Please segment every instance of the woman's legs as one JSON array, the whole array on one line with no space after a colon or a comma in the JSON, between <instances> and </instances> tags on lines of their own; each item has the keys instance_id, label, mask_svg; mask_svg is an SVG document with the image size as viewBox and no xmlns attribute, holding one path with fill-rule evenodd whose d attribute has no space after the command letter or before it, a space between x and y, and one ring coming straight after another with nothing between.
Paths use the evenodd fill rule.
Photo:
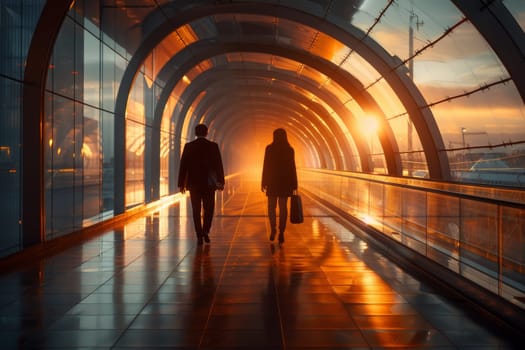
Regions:
<instances>
[{"instance_id":1,"label":"woman's legs","mask_svg":"<svg viewBox=\"0 0 525 350\"><path fill-rule=\"evenodd\" d=\"M268 196L268 214L271 231L270 238L271 241L273 241L275 237L276 231L276 215L277 197L275 196Z\"/></svg>"},{"instance_id":2,"label":"woman's legs","mask_svg":"<svg viewBox=\"0 0 525 350\"><path fill-rule=\"evenodd\" d=\"M286 227L287 217L287 201L288 197L278 197L279 209L279 242L282 243L284 242L284 232Z\"/></svg>"},{"instance_id":3,"label":"woman's legs","mask_svg":"<svg viewBox=\"0 0 525 350\"><path fill-rule=\"evenodd\" d=\"M268 196L268 215L271 229L270 240L273 241L277 232L276 227L277 221L276 216L276 212L277 204L279 207L279 242L282 243L284 242L284 232L286 228L287 218L288 213L287 208L287 201L288 197Z\"/></svg>"}]
</instances>

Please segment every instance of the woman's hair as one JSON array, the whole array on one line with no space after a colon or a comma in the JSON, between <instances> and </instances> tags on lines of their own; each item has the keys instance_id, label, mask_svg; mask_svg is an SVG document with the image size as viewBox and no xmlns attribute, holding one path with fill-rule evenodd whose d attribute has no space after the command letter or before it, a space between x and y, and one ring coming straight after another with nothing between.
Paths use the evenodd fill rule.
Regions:
<instances>
[{"instance_id":1,"label":"woman's hair","mask_svg":"<svg viewBox=\"0 0 525 350\"><path fill-rule=\"evenodd\" d=\"M282 128L277 128L279 129L275 129L273 133L273 142L276 144L288 144L287 136L286 131Z\"/></svg>"}]
</instances>

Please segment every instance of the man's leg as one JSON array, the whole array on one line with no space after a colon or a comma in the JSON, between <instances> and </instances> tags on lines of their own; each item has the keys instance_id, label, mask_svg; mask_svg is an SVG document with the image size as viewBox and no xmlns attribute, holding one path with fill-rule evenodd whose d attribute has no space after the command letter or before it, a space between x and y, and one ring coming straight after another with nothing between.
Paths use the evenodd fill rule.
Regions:
<instances>
[{"instance_id":1,"label":"man's leg","mask_svg":"<svg viewBox=\"0 0 525 350\"><path fill-rule=\"evenodd\" d=\"M198 239L198 243L202 243L203 230L202 223L201 213L202 193L194 191L190 191L190 197L192 208L192 212L195 231Z\"/></svg>"},{"instance_id":2,"label":"man's leg","mask_svg":"<svg viewBox=\"0 0 525 350\"><path fill-rule=\"evenodd\" d=\"M203 194L203 217L204 215L203 224L203 228L202 226L204 240L208 243L210 242L209 238L209 234L211 227L214 213L215 203L215 191L209 191Z\"/></svg>"}]
</instances>

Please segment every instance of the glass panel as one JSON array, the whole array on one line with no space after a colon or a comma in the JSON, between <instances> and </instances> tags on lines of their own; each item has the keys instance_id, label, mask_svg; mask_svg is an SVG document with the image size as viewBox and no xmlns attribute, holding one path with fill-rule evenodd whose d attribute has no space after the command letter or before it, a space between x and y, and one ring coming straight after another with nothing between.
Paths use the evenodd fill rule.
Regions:
<instances>
[{"instance_id":1,"label":"glass panel","mask_svg":"<svg viewBox=\"0 0 525 350\"><path fill-rule=\"evenodd\" d=\"M308 66L302 65L301 64L298 73L301 75L305 78L307 78L313 81L321 83L329 80L329 77L319 71Z\"/></svg>"},{"instance_id":2,"label":"glass panel","mask_svg":"<svg viewBox=\"0 0 525 350\"><path fill-rule=\"evenodd\" d=\"M143 124L139 124L131 120L126 120L126 176L126 183L125 187L126 191L125 197L126 208L143 202L145 197L144 186L144 162L145 140L145 129Z\"/></svg>"},{"instance_id":3,"label":"glass panel","mask_svg":"<svg viewBox=\"0 0 525 350\"><path fill-rule=\"evenodd\" d=\"M471 24L463 23L445 38L421 53L414 60L414 80L428 103L447 99L452 96L458 96L470 91L476 90L489 83L500 81L509 76L495 54L492 50Z\"/></svg>"},{"instance_id":4,"label":"glass panel","mask_svg":"<svg viewBox=\"0 0 525 350\"><path fill-rule=\"evenodd\" d=\"M74 9L68 14L76 19L74 20L80 23L86 30L90 32L98 38L100 37L100 10L102 7L100 4L100 0L76 0L74 3Z\"/></svg>"},{"instance_id":5,"label":"glass panel","mask_svg":"<svg viewBox=\"0 0 525 350\"><path fill-rule=\"evenodd\" d=\"M381 184L370 182L370 215L372 219L369 224L373 227L382 232L383 232L383 223L384 217L383 210L384 202L383 189L383 185Z\"/></svg>"},{"instance_id":6,"label":"glass panel","mask_svg":"<svg viewBox=\"0 0 525 350\"><path fill-rule=\"evenodd\" d=\"M83 92L85 104L86 103L96 107L100 106L101 79L100 74L100 42L92 35L88 32L84 32L84 38L83 73L84 81Z\"/></svg>"},{"instance_id":7,"label":"glass panel","mask_svg":"<svg viewBox=\"0 0 525 350\"><path fill-rule=\"evenodd\" d=\"M6 76L16 79L22 79L22 64L25 60L21 45L21 38L23 29L19 21L22 10L22 2L11 2L8 4L0 1L0 73Z\"/></svg>"},{"instance_id":8,"label":"glass panel","mask_svg":"<svg viewBox=\"0 0 525 350\"><path fill-rule=\"evenodd\" d=\"M426 254L426 237L427 215L427 206L426 193L414 190L404 189L402 196L403 219L402 230L402 236L401 241L407 246L423 254ZM418 203L418 205L413 205L413 203Z\"/></svg>"},{"instance_id":9,"label":"glass panel","mask_svg":"<svg viewBox=\"0 0 525 350\"><path fill-rule=\"evenodd\" d=\"M144 0L135 6L131 5L126 7L125 11L122 10L122 4L119 2L112 1L112 5L106 0L101 8L102 12L100 15L101 21L101 27L104 42L110 46L123 57L127 55L131 56L135 51L142 40L144 33L146 33L151 26L137 24L144 22L149 22L147 16L153 11L157 9L152 0ZM157 25L159 23L153 19L149 19Z\"/></svg>"},{"instance_id":10,"label":"glass panel","mask_svg":"<svg viewBox=\"0 0 525 350\"><path fill-rule=\"evenodd\" d=\"M132 89L127 102L126 119L135 121L139 123L145 123L145 88L146 86L143 73L139 73L136 78L132 87Z\"/></svg>"},{"instance_id":11,"label":"glass panel","mask_svg":"<svg viewBox=\"0 0 525 350\"><path fill-rule=\"evenodd\" d=\"M503 3L512 14L525 33L525 2L522 0L503 0Z\"/></svg>"},{"instance_id":12,"label":"glass panel","mask_svg":"<svg viewBox=\"0 0 525 350\"><path fill-rule=\"evenodd\" d=\"M279 69L287 71L295 72L299 72L300 71L302 66L299 62L290 60L290 59L285 58L281 57L275 57L267 56L269 57L263 56L267 59L260 63L272 64L272 68ZM249 59L253 57L247 57ZM257 62L261 60L258 60L254 62ZM259 57L263 55L258 55Z\"/></svg>"},{"instance_id":13,"label":"glass panel","mask_svg":"<svg viewBox=\"0 0 525 350\"><path fill-rule=\"evenodd\" d=\"M387 83L385 80L381 80L376 83L367 89L367 92L371 94L375 101L383 112L387 118L397 116L406 113L406 110L397 95Z\"/></svg>"},{"instance_id":14,"label":"glass panel","mask_svg":"<svg viewBox=\"0 0 525 350\"><path fill-rule=\"evenodd\" d=\"M312 46L312 39L306 40L307 47L304 49L308 49L312 54L316 56L325 58L326 60L330 61L339 66L344 60L346 56L350 53L350 49L338 41L327 35L326 34L317 32L315 35Z\"/></svg>"},{"instance_id":15,"label":"glass panel","mask_svg":"<svg viewBox=\"0 0 525 350\"><path fill-rule=\"evenodd\" d=\"M75 117L74 103L70 100L61 97L56 95L51 95L49 105L52 108L47 115L46 124L52 131L50 141L48 141L49 148L47 149L49 153L46 157L50 162L46 167L46 171L48 175L46 198L46 203L50 206L46 208L46 224L47 222L46 237L49 239L55 238L68 232L73 232L75 225L75 190L74 186L75 178Z\"/></svg>"},{"instance_id":16,"label":"glass panel","mask_svg":"<svg viewBox=\"0 0 525 350\"><path fill-rule=\"evenodd\" d=\"M73 146L73 184L74 216L74 230L82 228L83 224L83 183L84 175L82 151L83 147L84 124L83 111L83 105L77 101L74 105L74 115L73 119L74 123Z\"/></svg>"},{"instance_id":17,"label":"glass panel","mask_svg":"<svg viewBox=\"0 0 525 350\"><path fill-rule=\"evenodd\" d=\"M492 291L497 291L497 282L488 277L496 278L498 271L498 219L497 221L498 207L494 204L486 203L465 199L461 199L460 246L461 274Z\"/></svg>"},{"instance_id":18,"label":"glass panel","mask_svg":"<svg viewBox=\"0 0 525 350\"><path fill-rule=\"evenodd\" d=\"M51 79L52 85L52 89L55 93L72 98L74 98L75 90L74 91L76 70L75 63L75 56L71 49L71 48L75 48L75 26L71 19L67 17L66 18L57 38L53 52L52 63L48 75L48 79Z\"/></svg>"},{"instance_id":19,"label":"glass panel","mask_svg":"<svg viewBox=\"0 0 525 350\"><path fill-rule=\"evenodd\" d=\"M52 191L54 183L53 168L53 160L55 156L55 153L58 153L58 144L54 138L55 136L53 121L54 96L50 93L46 93L46 101L48 101L45 106L46 116L43 129L45 144L43 152L43 157L44 169L43 173L44 181L44 194L46 218L46 223L45 232L52 232L53 224L51 220L52 214L53 193Z\"/></svg>"},{"instance_id":20,"label":"glass panel","mask_svg":"<svg viewBox=\"0 0 525 350\"><path fill-rule=\"evenodd\" d=\"M429 179L429 172L426 160L426 156L423 151L419 152L401 153L400 155L403 168L403 176L407 176L412 177Z\"/></svg>"},{"instance_id":21,"label":"glass panel","mask_svg":"<svg viewBox=\"0 0 525 350\"><path fill-rule=\"evenodd\" d=\"M385 186L384 214L384 228L383 232L390 237L399 241L401 239L402 225L402 207L401 203L402 193L402 189L398 187L392 186Z\"/></svg>"},{"instance_id":22,"label":"glass panel","mask_svg":"<svg viewBox=\"0 0 525 350\"><path fill-rule=\"evenodd\" d=\"M102 211L102 170L101 139L102 133L101 126L100 113L98 109L91 108L84 105L83 124L83 139L81 153L83 163L82 165L84 177L82 185L83 191L83 218L89 222L99 215Z\"/></svg>"},{"instance_id":23,"label":"glass panel","mask_svg":"<svg viewBox=\"0 0 525 350\"><path fill-rule=\"evenodd\" d=\"M0 116L0 187L2 195L0 197L0 221L2 225L2 232L0 235L0 257L16 252L21 246L20 236L19 232L20 204L21 188L20 184L21 178L20 158L21 110L19 103L21 100L21 85L9 79L2 79L0 76L0 100L2 107L2 112Z\"/></svg>"},{"instance_id":24,"label":"glass panel","mask_svg":"<svg viewBox=\"0 0 525 350\"><path fill-rule=\"evenodd\" d=\"M403 116L388 120L389 123L392 130L395 135L395 139L398 143L397 145L401 153L401 157L403 170L403 176L428 177L426 158L421 144L415 128L409 119L407 114L403 115Z\"/></svg>"},{"instance_id":25,"label":"glass panel","mask_svg":"<svg viewBox=\"0 0 525 350\"><path fill-rule=\"evenodd\" d=\"M161 130L165 132L169 132L170 131L171 121L172 115L173 117L174 110L178 100L176 96L177 95L171 94L168 99L165 106L162 114L161 125Z\"/></svg>"},{"instance_id":26,"label":"glass panel","mask_svg":"<svg viewBox=\"0 0 525 350\"><path fill-rule=\"evenodd\" d=\"M354 76L366 87L376 81L381 77L379 73L374 67L359 55L354 52L341 64L341 68L350 73Z\"/></svg>"},{"instance_id":27,"label":"glass panel","mask_svg":"<svg viewBox=\"0 0 525 350\"><path fill-rule=\"evenodd\" d=\"M319 82L323 84L319 87L325 90L331 95L337 98L342 104L354 98L350 94L350 92L345 89L340 85L327 77L326 77L325 81ZM327 104L324 100L319 100L319 103ZM316 81L313 81L313 84L316 84Z\"/></svg>"},{"instance_id":28,"label":"glass panel","mask_svg":"<svg viewBox=\"0 0 525 350\"><path fill-rule=\"evenodd\" d=\"M153 52L153 58L149 57L146 59L152 61L153 65L147 65L146 74L154 81L155 81L159 72L165 65L168 61L187 46L197 41L198 37L190 25L186 25L179 28L164 38L155 48ZM152 73L148 70L152 67L154 71Z\"/></svg>"},{"instance_id":29,"label":"glass panel","mask_svg":"<svg viewBox=\"0 0 525 350\"><path fill-rule=\"evenodd\" d=\"M115 98L117 93L117 89L118 85L116 73L116 53L107 46L103 44L102 49L102 77L101 81L102 93L101 92L102 100L102 109L113 112L115 111Z\"/></svg>"},{"instance_id":30,"label":"glass panel","mask_svg":"<svg viewBox=\"0 0 525 350\"><path fill-rule=\"evenodd\" d=\"M353 2L345 1L340 1L334 2L334 5L329 13L329 19L343 25L350 23L363 31L362 35L364 36L369 29L389 2L388 0L375 0L373 1L362 1L358 7L354 7Z\"/></svg>"},{"instance_id":31,"label":"glass panel","mask_svg":"<svg viewBox=\"0 0 525 350\"><path fill-rule=\"evenodd\" d=\"M371 155L372 159L372 172L375 174L388 174L388 171L386 161L384 154L373 154Z\"/></svg>"},{"instance_id":32,"label":"glass panel","mask_svg":"<svg viewBox=\"0 0 525 350\"><path fill-rule=\"evenodd\" d=\"M525 210L521 208L503 208L501 214L502 219L501 224L502 244L502 252L503 264L502 268L503 280L509 287L507 291L511 300L516 299L520 299L525 302L525 280L523 276L525 269Z\"/></svg>"},{"instance_id":33,"label":"glass panel","mask_svg":"<svg viewBox=\"0 0 525 350\"><path fill-rule=\"evenodd\" d=\"M101 138L103 159L102 160L103 164L102 175L102 189L103 211L113 210L114 206L114 131L114 126L115 116L111 113L102 111L102 123Z\"/></svg>"},{"instance_id":34,"label":"glass panel","mask_svg":"<svg viewBox=\"0 0 525 350\"><path fill-rule=\"evenodd\" d=\"M41 13L43 5L45 4L45 0L34 0L32 1L0 1L0 74L7 76L16 80L21 80L30 43L33 36L33 32Z\"/></svg>"},{"instance_id":35,"label":"glass panel","mask_svg":"<svg viewBox=\"0 0 525 350\"><path fill-rule=\"evenodd\" d=\"M360 218L369 218L369 184L362 182L357 182L356 184L357 196L358 200L356 202L356 212Z\"/></svg>"},{"instance_id":36,"label":"glass panel","mask_svg":"<svg viewBox=\"0 0 525 350\"><path fill-rule=\"evenodd\" d=\"M459 217L460 213L459 206L459 199L439 194L427 193L428 207L427 229L428 239L428 247L427 256L442 265L456 272L460 272L458 263L459 255L459 228L460 222Z\"/></svg>"},{"instance_id":37,"label":"glass panel","mask_svg":"<svg viewBox=\"0 0 525 350\"><path fill-rule=\"evenodd\" d=\"M159 181L160 191L160 195L161 197L169 194L169 182L170 176L176 178L178 175L177 171L173 168L173 173L170 173L169 160L170 147L170 143L174 135L169 134L169 130L162 130L161 133L160 156L160 177Z\"/></svg>"}]
</instances>

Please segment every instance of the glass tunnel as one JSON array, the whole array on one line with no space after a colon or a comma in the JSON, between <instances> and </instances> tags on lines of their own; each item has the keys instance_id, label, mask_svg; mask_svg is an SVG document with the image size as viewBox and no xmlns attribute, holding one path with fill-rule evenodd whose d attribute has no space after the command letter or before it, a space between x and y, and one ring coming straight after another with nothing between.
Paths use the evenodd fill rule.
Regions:
<instances>
[{"instance_id":1,"label":"glass tunnel","mask_svg":"<svg viewBox=\"0 0 525 350\"><path fill-rule=\"evenodd\" d=\"M388 0L224 1L118 0L1 0L0 7L0 99L2 106L0 141L1 234L0 256L8 257L41 242L50 241L115 218L158 201L173 199L178 193L176 181L179 158L184 144L194 138L193 127L201 122L209 125L210 138L220 145L232 195L238 176L259 181L264 152L275 128L285 128L295 149L301 188L355 218L392 241L477 284L520 308L525 308L525 73L525 2L521 0Z\"/></svg>"}]
</instances>

